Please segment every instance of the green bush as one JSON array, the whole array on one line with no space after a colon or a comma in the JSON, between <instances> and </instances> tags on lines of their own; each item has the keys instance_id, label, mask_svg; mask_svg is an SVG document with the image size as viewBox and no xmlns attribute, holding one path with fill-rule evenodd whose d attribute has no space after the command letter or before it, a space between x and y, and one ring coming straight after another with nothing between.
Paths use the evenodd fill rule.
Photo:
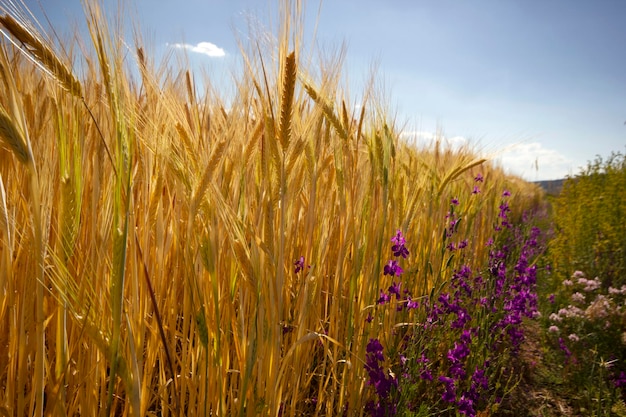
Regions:
<instances>
[{"instance_id":1,"label":"green bush","mask_svg":"<svg viewBox=\"0 0 626 417\"><path fill-rule=\"evenodd\" d=\"M599 156L578 175L567 180L560 195L555 199L554 208L555 237L550 249L555 276L559 281L568 278L572 271L582 270L592 277L601 276L604 287L619 287L626 283L626 224L626 158L620 153L612 153L608 159L604 160Z\"/></svg>"}]
</instances>

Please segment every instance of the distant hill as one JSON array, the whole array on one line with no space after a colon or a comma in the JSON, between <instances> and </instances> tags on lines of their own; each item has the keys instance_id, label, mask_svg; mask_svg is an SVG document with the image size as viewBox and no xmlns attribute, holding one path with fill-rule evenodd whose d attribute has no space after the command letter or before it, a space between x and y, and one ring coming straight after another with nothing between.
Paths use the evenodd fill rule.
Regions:
<instances>
[{"instance_id":1,"label":"distant hill","mask_svg":"<svg viewBox=\"0 0 626 417\"><path fill-rule=\"evenodd\" d=\"M542 187L547 194L558 195L562 189L563 185L566 180L564 179L557 179L559 180L537 181L534 182Z\"/></svg>"}]
</instances>

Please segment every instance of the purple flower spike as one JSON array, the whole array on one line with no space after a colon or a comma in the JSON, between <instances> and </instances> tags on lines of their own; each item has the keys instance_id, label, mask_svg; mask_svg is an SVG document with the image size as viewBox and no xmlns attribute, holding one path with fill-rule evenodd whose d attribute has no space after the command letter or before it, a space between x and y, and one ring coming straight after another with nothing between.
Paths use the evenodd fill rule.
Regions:
<instances>
[{"instance_id":1,"label":"purple flower spike","mask_svg":"<svg viewBox=\"0 0 626 417\"><path fill-rule=\"evenodd\" d=\"M476 177L474 179L475 182L483 182L483 178L484 179L482 174L480 173L478 173Z\"/></svg>"},{"instance_id":2,"label":"purple flower spike","mask_svg":"<svg viewBox=\"0 0 626 417\"><path fill-rule=\"evenodd\" d=\"M394 281L393 283L388 289L388 291L389 295L394 294L396 297L396 299L400 299L401 297L400 289L401 283L397 283L397 285Z\"/></svg>"},{"instance_id":3,"label":"purple flower spike","mask_svg":"<svg viewBox=\"0 0 626 417\"><path fill-rule=\"evenodd\" d=\"M405 258L409 255L409 251L406 249L405 245L406 241L400 229L398 229L395 236L392 237L391 242L393 243L392 250L395 257L400 257Z\"/></svg>"}]
</instances>

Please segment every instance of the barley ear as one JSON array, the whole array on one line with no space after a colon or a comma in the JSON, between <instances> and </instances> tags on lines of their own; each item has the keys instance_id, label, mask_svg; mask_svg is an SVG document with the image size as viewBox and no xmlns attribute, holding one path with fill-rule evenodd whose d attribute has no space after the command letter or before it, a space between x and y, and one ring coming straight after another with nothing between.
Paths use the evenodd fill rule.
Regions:
<instances>
[{"instance_id":1,"label":"barley ear","mask_svg":"<svg viewBox=\"0 0 626 417\"><path fill-rule=\"evenodd\" d=\"M291 133L291 121L293 102L295 90L296 72L297 69L296 64L295 52L291 52L286 58L283 79L283 85L281 102L280 125L280 134L279 139L284 152L286 151L289 145Z\"/></svg>"},{"instance_id":2,"label":"barley ear","mask_svg":"<svg viewBox=\"0 0 626 417\"><path fill-rule=\"evenodd\" d=\"M482 164L486 162L486 159L482 158L473 161L467 164L457 167L448 173L444 178L438 188L437 195L440 196L444 189L446 185L457 177L462 173L474 167Z\"/></svg>"},{"instance_id":3,"label":"barley ear","mask_svg":"<svg viewBox=\"0 0 626 417\"><path fill-rule=\"evenodd\" d=\"M2 105L0 105L0 139L5 143L8 148L12 150L20 161L25 164L27 164L31 161L30 153L20 129L15 125L12 119L11 119Z\"/></svg>"},{"instance_id":4,"label":"barley ear","mask_svg":"<svg viewBox=\"0 0 626 417\"><path fill-rule=\"evenodd\" d=\"M77 97L82 97L82 90L80 82L74 76L69 68L64 64L61 61L48 45L41 41L38 36L21 23L8 14L0 16L0 24L18 41L25 46L20 49L31 55L43 68L60 82L61 86Z\"/></svg>"},{"instance_id":5,"label":"barley ear","mask_svg":"<svg viewBox=\"0 0 626 417\"><path fill-rule=\"evenodd\" d=\"M332 107L315 89L312 85L305 81L304 86L305 90L309 96L321 107L325 117L331 124L335 129L338 135L345 141L348 139L348 133L344 126L336 115Z\"/></svg>"}]
</instances>

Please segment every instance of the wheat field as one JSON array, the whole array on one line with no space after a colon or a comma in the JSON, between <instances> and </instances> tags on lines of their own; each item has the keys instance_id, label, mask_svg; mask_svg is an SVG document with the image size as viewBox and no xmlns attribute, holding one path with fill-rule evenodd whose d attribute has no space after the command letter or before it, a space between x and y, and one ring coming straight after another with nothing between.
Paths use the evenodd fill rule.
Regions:
<instances>
[{"instance_id":1,"label":"wheat field","mask_svg":"<svg viewBox=\"0 0 626 417\"><path fill-rule=\"evenodd\" d=\"M116 21L107 21L98 1L86 1L85 7L90 37L65 48L13 7L1 6L0 91L0 415L122 416L219 415L361 415L367 398L364 363L366 344L373 335L402 338L394 311L371 323L366 320L382 290L392 283L383 273L392 234L400 228L407 238L410 257L403 283L417 298L447 284L446 271L463 262L480 269L488 255L485 245L497 217L502 189L510 190L519 213L540 195L535 187L507 174L470 149L451 150L439 141L430 149L419 149L403 141L374 82L364 87L362 102L355 102L347 95L340 53L318 62L310 61L298 38L299 5L283 1L280 24L266 41L242 45L242 70L234 76L236 90L227 100L208 78L199 83L191 70L170 61L155 63L139 38L130 41L116 38ZM452 197L464 202L458 233L470 237L470 257L452 258L442 250L446 243L441 238ZM472 194L473 178L480 173L486 180L479 198Z\"/></svg>"}]
</instances>

